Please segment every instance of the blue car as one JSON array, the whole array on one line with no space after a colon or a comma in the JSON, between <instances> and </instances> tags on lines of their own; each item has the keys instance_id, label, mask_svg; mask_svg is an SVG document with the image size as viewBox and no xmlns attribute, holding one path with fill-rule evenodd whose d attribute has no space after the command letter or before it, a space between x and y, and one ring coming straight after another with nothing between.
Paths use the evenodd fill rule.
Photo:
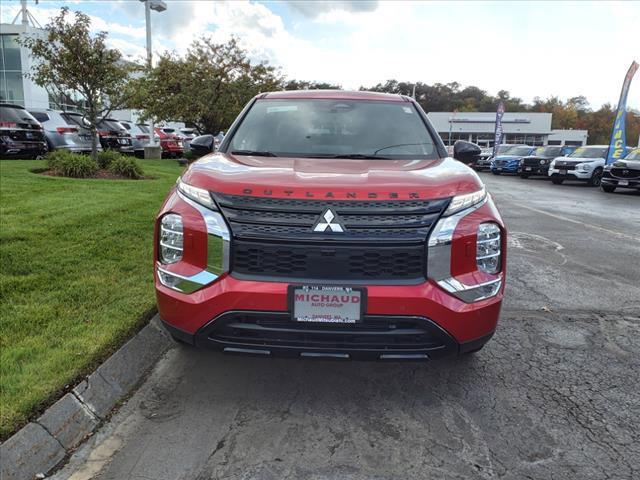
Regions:
<instances>
[{"instance_id":1,"label":"blue car","mask_svg":"<svg viewBox=\"0 0 640 480\"><path fill-rule=\"evenodd\" d=\"M518 146L510 149L505 154L496 156L491 163L491 172L496 175L503 173L508 173L517 174L521 159L534 153L535 147L527 146Z\"/></svg>"}]
</instances>

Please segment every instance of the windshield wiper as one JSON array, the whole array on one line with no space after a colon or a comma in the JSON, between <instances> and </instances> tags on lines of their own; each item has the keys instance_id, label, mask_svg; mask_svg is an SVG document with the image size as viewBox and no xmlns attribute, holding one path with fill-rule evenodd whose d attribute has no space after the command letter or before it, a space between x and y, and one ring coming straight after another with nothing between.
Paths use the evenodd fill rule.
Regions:
<instances>
[{"instance_id":1,"label":"windshield wiper","mask_svg":"<svg viewBox=\"0 0 640 480\"><path fill-rule=\"evenodd\" d=\"M239 155L256 156L273 157L277 157L277 155L272 152L268 151L248 150L233 150L230 154Z\"/></svg>"},{"instance_id":2,"label":"windshield wiper","mask_svg":"<svg viewBox=\"0 0 640 480\"><path fill-rule=\"evenodd\" d=\"M370 154L355 153L351 154L341 154L313 155L313 157L320 158L324 158L347 159L391 159L390 157Z\"/></svg>"}]
</instances>

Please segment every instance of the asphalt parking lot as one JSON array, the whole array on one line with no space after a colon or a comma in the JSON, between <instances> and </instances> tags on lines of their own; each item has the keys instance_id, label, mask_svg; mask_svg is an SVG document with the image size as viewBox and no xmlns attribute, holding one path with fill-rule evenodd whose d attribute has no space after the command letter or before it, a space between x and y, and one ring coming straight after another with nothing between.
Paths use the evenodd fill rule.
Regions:
<instances>
[{"instance_id":1,"label":"asphalt parking lot","mask_svg":"<svg viewBox=\"0 0 640 480\"><path fill-rule=\"evenodd\" d=\"M631 479L640 476L640 195L607 193L580 185L556 186L545 180L527 180L481 173L510 230L507 295L499 328L493 340L476 356L425 363L390 364L346 362L271 360L227 356L180 346L170 350L141 388L55 478L92 479L245 479L249 480L312 479L569 479Z\"/></svg>"}]
</instances>

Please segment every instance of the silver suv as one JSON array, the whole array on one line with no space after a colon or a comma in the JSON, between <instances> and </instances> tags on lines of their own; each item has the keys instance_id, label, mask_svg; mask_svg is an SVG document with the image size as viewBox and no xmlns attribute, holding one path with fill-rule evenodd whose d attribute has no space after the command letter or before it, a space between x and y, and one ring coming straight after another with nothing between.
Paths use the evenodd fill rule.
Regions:
<instances>
[{"instance_id":1,"label":"silver suv","mask_svg":"<svg viewBox=\"0 0 640 480\"><path fill-rule=\"evenodd\" d=\"M131 136L133 149L136 156L140 158L144 158L144 147L149 145L150 140L149 126L145 124L137 124L133 122L124 120L119 120L119 121Z\"/></svg>"},{"instance_id":2,"label":"silver suv","mask_svg":"<svg viewBox=\"0 0 640 480\"><path fill-rule=\"evenodd\" d=\"M76 153L83 153L91 151L91 133L83 122L81 114L77 113L57 111L50 109L32 109L28 111L42 124L49 150L62 149ZM97 149L101 149L99 141Z\"/></svg>"}]
</instances>

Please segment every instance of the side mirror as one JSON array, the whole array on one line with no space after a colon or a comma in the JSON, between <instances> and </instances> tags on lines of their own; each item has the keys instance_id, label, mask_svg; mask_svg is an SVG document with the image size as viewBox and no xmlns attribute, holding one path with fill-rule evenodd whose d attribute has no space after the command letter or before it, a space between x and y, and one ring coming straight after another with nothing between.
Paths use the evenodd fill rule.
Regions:
<instances>
[{"instance_id":1,"label":"side mirror","mask_svg":"<svg viewBox=\"0 0 640 480\"><path fill-rule=\"evenodd\" d=\"M477 145L467 141L459 140L455 142L453 149L453 157L457 160L467 165L472 163L479 159L481 154L481 148Z\"/></svg>"},{"instance_id":2,"label":"side mirror","mask_svg":"<svg viewBox=\"0 0 640 480\"><path fill-rule=\"evenodd\" d=\"M190 147L193 153L197 156L203 156L213 152L214 150L214 136L210 134L205 135L197 136L190 142Z\"/></svg>"}]
</instances>

